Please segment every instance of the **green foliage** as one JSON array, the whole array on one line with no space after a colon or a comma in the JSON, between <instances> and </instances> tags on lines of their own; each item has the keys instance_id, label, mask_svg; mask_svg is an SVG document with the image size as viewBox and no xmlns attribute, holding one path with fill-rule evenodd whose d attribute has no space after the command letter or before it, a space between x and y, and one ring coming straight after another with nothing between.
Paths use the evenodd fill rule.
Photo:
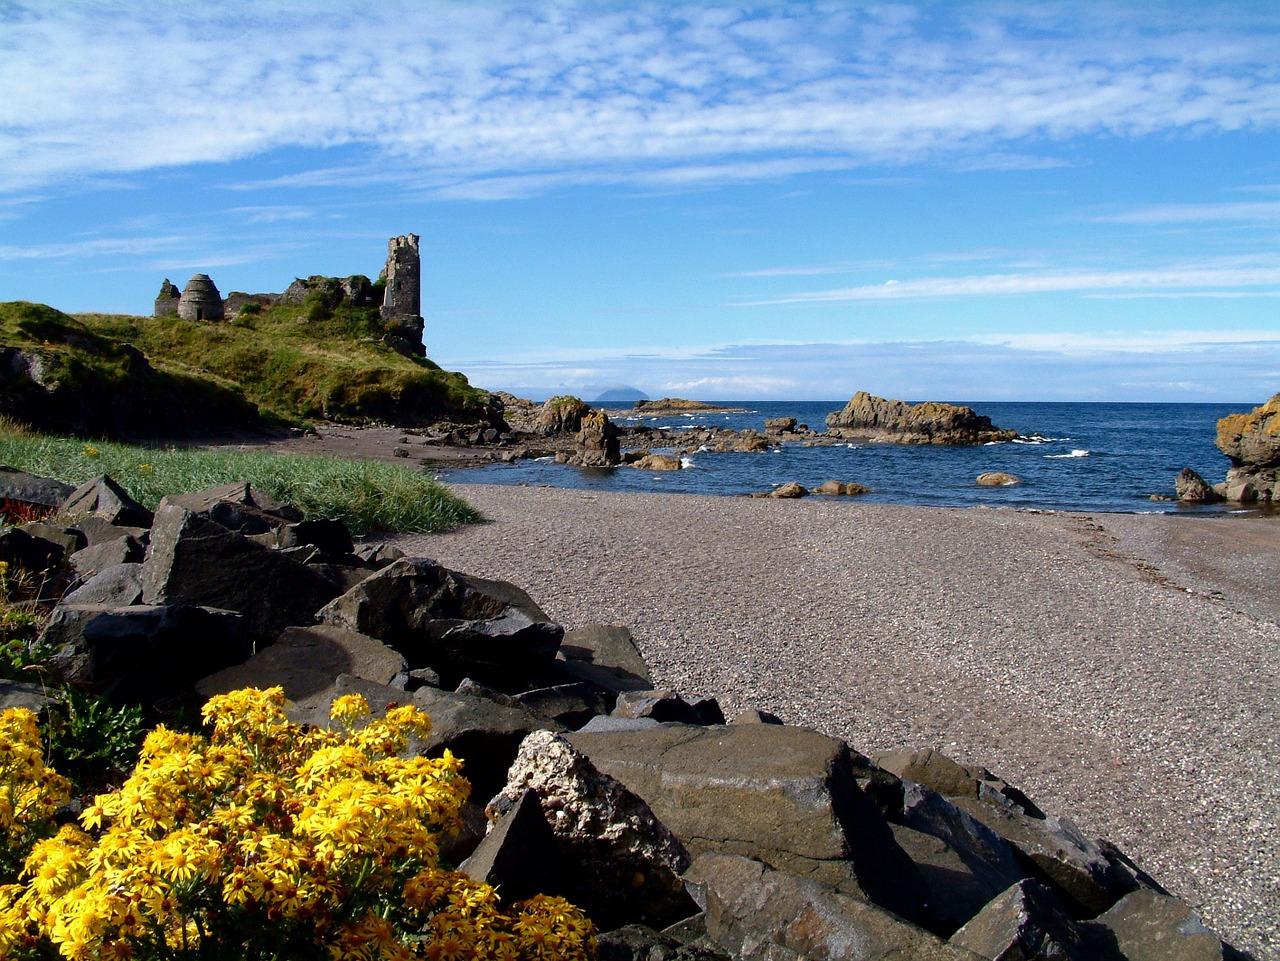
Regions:
<instances>
[{"instance_id":1,"label":"green foliage","mask_svg":"<svg viewBox=\"0 0 1280 961\"><path fill-rule=\"evenodd\" d=\"M37 638L44 620L43 616L31 604L19 604L0 597L0 679L29 681L38 680L38 671L51 652L37 644Z\"/></svg>"},{"instance_id":2,"label":"green foliage","mask_svg":"<svg viewBox=\"0 0 1280 961\"><path fill-rule=\"evenodd\" d=\"M476 511L427 475L404 466L367 461L218 449L161 449L106 442L90 444L66 437L0 435L0 463L76 485L104 472L111 475L139 501L154 508L164 494L187 492L241 480L248 481L277 499L295 506L310 518L328 517L343 520L356 534L374 531L431 532L478 520Z\"/></svg>"},{"instance_id":3,"label":"green foliage","mask_svg":"<svg viewBox=\"0 0 1280 961\"><path fill-rule=\"evenodd\" d=\"M554 411L563 408L575 408L581 406L586 406L584 401L573 395L557 395L552 397L546 402L546 406Z\"/></svg>"},{"instance_id":4,"label":"green foliage","mask_svg":"<svg viewBox=\"0 0 1280 961\"><path fill-rule=\"evenodd\" d=\"M134 705L114 705L104 699L71 687L62 687L43 727L47 747L48 763L70 779L80 793L94 793L113 781L117 782L133 768L146 730L142 709Z\"/></svg>"}]
</instances>

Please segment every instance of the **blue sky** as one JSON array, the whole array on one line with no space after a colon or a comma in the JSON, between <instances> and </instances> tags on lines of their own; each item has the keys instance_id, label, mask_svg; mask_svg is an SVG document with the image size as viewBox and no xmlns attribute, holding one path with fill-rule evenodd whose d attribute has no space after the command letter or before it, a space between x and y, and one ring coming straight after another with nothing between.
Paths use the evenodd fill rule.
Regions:
<instances>
[{"instance_id":1,"label":"blue sky","mask_svg":"<svg viewBox=\"0 0 1280 961\"><path fill-rule=\"evenodd\" d=\"M282 290L295 275L378 273L390 234L422 235L427 350L484 387L537 395L629 384L656 396L837 399L860 389L905 398L1258 401L1280 389L1280 8L1275 3L623 4L0 2L0 299L36 299L69 311L148 312L163 276L178 283L203 270L225 291Z\"/></svg>"}]
</instances>

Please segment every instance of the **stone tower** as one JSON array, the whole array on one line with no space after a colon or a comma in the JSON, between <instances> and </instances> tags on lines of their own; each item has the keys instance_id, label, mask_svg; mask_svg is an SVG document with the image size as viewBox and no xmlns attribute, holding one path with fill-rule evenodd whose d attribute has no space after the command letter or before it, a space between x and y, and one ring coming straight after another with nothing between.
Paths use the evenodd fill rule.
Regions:
<instances>
[{"instance_id":1,"label":"stone tower","mask_svg":"<svg viewBox=\"0 0 1280 961\"><path fill-rule=\"evenodd\" d=\"M176 316L181 292L165 277L159 293L155 299L154 312L154 317Z\"/></svg>"},{"instance_id":2,"label":"stone tower","mask_svg":"<svg viewBox=\"0 0 1280 961\"><path fill-rule=\"evenodd\" d=\"M209 276L205 274L196 274L189 281L179 300L177 310L178 316L184 319L196 321L221 321L225 318L224 305L219 291Z\"/></svg>"},{"instance_id":3,"label":"stone tower","mask_svg":"<svg viewBox=\"0 0 1280 961\"><path fill-rule=\"evenodd\" d=\"M387 343L398 350L419 355L425 354L422 338L425 324L420 312L421 273L418 234L409 234L391 238L388 242L388 255L385 268L386 284L380 313L387 331Z\"/></svg>"}]
</instances>

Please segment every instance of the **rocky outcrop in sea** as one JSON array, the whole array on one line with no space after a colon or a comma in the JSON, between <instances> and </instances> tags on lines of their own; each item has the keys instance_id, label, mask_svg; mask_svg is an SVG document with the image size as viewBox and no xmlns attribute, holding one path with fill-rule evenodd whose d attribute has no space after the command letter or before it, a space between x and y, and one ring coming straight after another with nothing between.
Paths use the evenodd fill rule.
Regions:
<instances>
[{"instance_id":1,"label":"rocky outcrop in sea","mask_svg":"<svg viewBox=\"0 0 1280 961\"><path fill-rule=\"evenodd\" d=\"M1232 460L1225 482L1214 487L1217 493L1229 501L1244 503L1280 503L1280 392L1265 403L1246 413L1229 415L1217 423L1216 446Z\"/></svg>"},{"instance_id":2,"label":"rocky outcrop in sea","mask_svg":"<svg viewBox=\"0 0 1280 961\"><path fill-rule=\"evenodd\" d=\"M409 749L431 757L448 750L463 758L472 789L462 829L448 840L447 857L512 900L536 891L563 894L583 906L597 924L601 959L1003 959L1159 959L1236 957L1195 915L1113 845L1088 836L1068 818L1044 812L1021 791L980 766L962 764L933 750L908 748L871 759L839 739L751 710L727 722L715 699L690 700L656 686L628 629L597 624L567 630L516 585L473 576L380 544L356 545L338 522L305 519L243 483L167 498L152 517L105 477L57 499L69 513L0 533L10 565L45 565L66 571L73 588L56 604L43 636L62 679L116 702L140 703L156 716L242 686L283 686L294 721L325 726L334 697L360 692L378 713L392 704L414 704L432 716L432 731ZM46 501L60 489L23 477L21 488ZM7 684L0 698L40 697Z\"/></svg>"},{"instance_id":3,"label":"rocky outcrop in sea","mask_svg":"<svg viewBox=\"0 0 1280 961\"><path fill-rule=\"evenodd\" d=\"M913 444L941 444L952 445L1010 441L1019 435L1015 431L995 427L989 418L978 414L972 408L936 402L927 402L915 404L874 396L865 391L858 391L842 410L828 415L826 423L830 433L842 438L863 439L881 442Z\"/></svg>"}]
</instances>

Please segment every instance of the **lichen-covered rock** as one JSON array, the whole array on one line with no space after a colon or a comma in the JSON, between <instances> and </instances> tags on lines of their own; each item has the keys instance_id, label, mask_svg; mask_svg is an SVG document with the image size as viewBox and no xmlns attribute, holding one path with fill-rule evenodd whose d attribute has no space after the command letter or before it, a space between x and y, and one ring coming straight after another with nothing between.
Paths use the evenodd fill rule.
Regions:
<instances>
[{"instance_id":1,"label":"lichen-covered rock","mask_svg":"<svg viewBox=\"0 0 1280 961\"><path fill-rule=\"evenodd\" d=\"M1015 486L1021 484L1021 479L1016 475L1007 472L996 471L982 473L976 478L976 482L979 486L994 487Z\"/></svg>"},{"instance_id":2,"label":"lichen-covered rock","mask_svg":"<svg viewBox=\"0 0 1280 961\"><path fill-rule=\"evenodd\" d=\"M680 876L689 864L689 856L680 841L660 822L646 802L596 766L564 738L549 731L535 731L523 741L509 773L507 784L485 810L493 818L514 807L527 790L535 792L543 813L567 862L575 867L567 883L572 897L602 929L635 922L662 927L695 913Z\"/></svg>"},{"instance_id":3,"label":"lichen-covered rock","mask_svg":"<svg viewBox=\"0 0 1280 961\"><path fill-rule=\"evenodd\" d=\"M870 488L855 482L842 482L835 480L828 480L811 492L815 494L830 496L858 496L872 492Z\"/></svg>"},{"instance_id":4,"label":"lichen-covered rock","mask_svg":"<svg viewBox=\"0 0 1280 961\"><path fill-rule=\"evenodd\" d=\"M1231 459L1233 466L1267 467L1280 465L1280 393L1276 393L1270 400L1247 413L1231 414L1218 421L1216 441L1218 448Z\"/></svg>"},{"instance_id":5,"label":"lichen-covered rock","mask_svg":"<svg viewBox=\"0 0 1280 961\"><path fill-rule=\"evenodd\" d=\"M563 395L550 398L544 403L538 414L534 425L536 432L543 435L564 434L576 434L581 428L583 418L592 411L590 406L580 399L569 395Z\"/></svg>"},{"instance_id":6,"label":"lichen-covered rock","mask_svg":"<svg viewBox=\"0 0 1280 961\"><path fill-rule=\"evenodd\" d=\"M653 471L673 471L682 469L682 464L679 457L662 454L650 453L632 462L632 466L638 469Z\"/></svg>"},{"instance_id":7,"label":"lichen-covered rock","mask_svg":"<svg viewBox=\"0 0 1280 961\"><path fill-rule=\"evenodd\" d=\"M719 854L701 854L684 877L695 899L705 912L708 934L736 960L749 961L975 961L979 956L945 942L868 901L841 893L813 879L799 877L745 857Z\"/></svg>"},{"instance_id":8,"label":"lichen-covered rock","mask_svg":"<svg viewBox=\"0 0 1280 961\"><path fill-rule=\"evenodd\" d=\"M1016 431L995 427L989 418L978 414L970 408L937 402L927 402L916 404L874 396L865 391L858 391L842 410L828 415L826 422L830 432L842 437L857 437L882 442L913 444L978 444L1011 440L1017 436Z\"/></svg>"},{"instance_id":9,"label":"lichen-covered rock","mask_svg":"<svg viewBox=\"0 0 1280 961\"><path fill-rule=\"evenodd\" d=\"M579 429L575 436L576 449L569 462L579 466L594 467L615 466L621 462L619 435L618 429L602 411L593 411L581 416Z\"/></svg>"}]
</instances>

